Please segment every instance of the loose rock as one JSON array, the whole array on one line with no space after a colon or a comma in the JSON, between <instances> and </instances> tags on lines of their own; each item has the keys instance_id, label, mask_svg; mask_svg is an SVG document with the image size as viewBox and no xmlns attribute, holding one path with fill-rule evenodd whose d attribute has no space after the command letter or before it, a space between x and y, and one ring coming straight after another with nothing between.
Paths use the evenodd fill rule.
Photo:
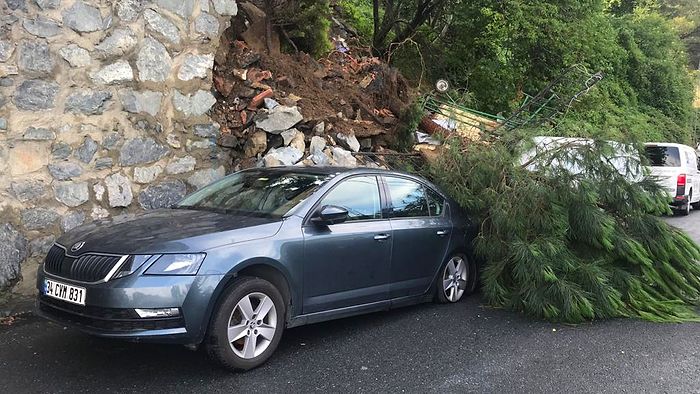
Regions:
<instances>
[{"instance_id":1,"label":"loose rock","mask_svg":"<svg viewBox=\"0 0 700 394\"><path fill-rule=\"evenodd\" d=\"M267 132L274 134L279 134L294 127L298 123L304 119L297 107L279 106L271 110L260 112L255 122L257 127Z\"/></svg>"},{"instance_id":2,"label":"loose rock","mask_svg":"<svg viewBox=\"0 0 700 394\"><path fill-rule=\"evenodd\" d=\"M263 159L264 167L291 166L295 164L301 160L303 156L303 152L293 147L282 147L284 148L271 149Z\"/></svg>"},{"instance_id":3,"label":"loose rock","mask_svg":"<svg viewBox=\"0 0 700 394\"><path fill-rule=\"evenodd\" d=\"M262 131L256 131L246 142L244 148L244 152L245 158L251 158L255 157L259 154L264 152L267 148L267 134Z\"/></svg>"},{"instance_id":4,"label":"loose rock","mask_svg":"<svg viewBox=\"0 0 700 394\"><path fill-rule=\"evenodd\" d=\"M337 133L336 138L340 145L354 152L359 152L360 148L360 144L354 134Z\"/></svg>"},{"instance_id":5,"label":"loose rock","mask_svg":"<svg viewBox=\"0 0 700 394\"><path fill-rule=\"evenodd\" d=\"M357 167L357 161L355 157L349 152L341 148L337 147L333 147L332 154L333 160L337 166L351 168Z\"/></svg>"}]
</instances>

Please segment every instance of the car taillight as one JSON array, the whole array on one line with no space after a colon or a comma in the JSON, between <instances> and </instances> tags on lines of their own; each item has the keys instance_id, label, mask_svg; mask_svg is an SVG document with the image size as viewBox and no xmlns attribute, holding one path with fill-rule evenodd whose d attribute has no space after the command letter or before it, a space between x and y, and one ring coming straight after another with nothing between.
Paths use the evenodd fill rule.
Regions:
<instances>
[{"instance_id":1,"label":"car taillight","mask_svg":"<svg viewBox=\"0 0 700 394\"><path fill-rule=\"evenodd\" d=\"M687 178L686 174L679 174L677 180L677 186L686 186L686 178Z\"/></svg>"}]
</instances>

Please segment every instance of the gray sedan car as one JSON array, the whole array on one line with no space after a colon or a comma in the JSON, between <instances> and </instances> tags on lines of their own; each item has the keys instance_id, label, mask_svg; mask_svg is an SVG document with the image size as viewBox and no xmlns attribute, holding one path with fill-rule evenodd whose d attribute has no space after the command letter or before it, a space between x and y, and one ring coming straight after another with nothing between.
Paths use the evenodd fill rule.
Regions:
<instances>
[{"instance_id":1,"label":"gray sedan car","mask_svg":"<svg viewBox=\"0 0 700 394\"><path fill-rule=\"evenodd\" d=\"M144 341L183 344L193 348L203 345L210 356L231 370L246 370L264 363L275 350L286 328L435 300L443 303L456 302L476 289L478 267L470 252L474 227L456 204L426 180L402 173L370 169L306 168L280 168L239 171L190 195L173 208L88 224L63 235L52 247L38 273L38 314L97 336Z\"/></svg>"}]
</instances>

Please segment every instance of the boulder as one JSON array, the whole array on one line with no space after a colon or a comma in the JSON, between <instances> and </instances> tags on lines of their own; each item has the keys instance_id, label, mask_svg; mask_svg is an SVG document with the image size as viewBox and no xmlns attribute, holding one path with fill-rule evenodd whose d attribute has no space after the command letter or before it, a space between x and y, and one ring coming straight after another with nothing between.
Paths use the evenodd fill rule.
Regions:
<instances>
[{"instance_id":1,"label":"boulder","mask_svg":"<svg viewBox=\"0 0 700 394\"><path fill-rule=\"evenodd\" d=\"M336 138L339 144L348 149L354 152L359 152L361 146L354 134L337 133Z\"/></svg>"},{"instance_id":2,"label":"boulder","mask_svg":"<svg viewBox=\"0 0 700 394\"><path fill-rule=\"evenodd\" d=\"M296 148L292 147L284 147L282 148L272 149L267 153L263 159L263 163L265 167L288 166L292 166L301 160L303 156L303 152Z\"/></svg>"},{"instance_id":3,"label":"boulder","mask_svg":"<svg viewBox=\"0 0 700 394\"><path fill-rule=\"evenodd\" d=\"M352 154L352 153L339 147L332 147L332 157L334 162L336 166L343 167L352 168L357 167L357 162L356 158Z\"/></svg>"},{"instance_id":4,"label":"boulder","mask_svg":"<svg viewBox=\"0 0 700 394\"><path fill-rule=\"evenodd\" d=\"M303 115L299 112L298 107L290 107L281 105L270 110L264 111L260 111L255 121L257 128L261 129L269 133L276 134L280 134L285 131L290 129L303 120Z\"/></svg>"},{"instance_id":5,"label":"boulder","mask_svg":"<svg viewBox=\"0 0 700 394\"><path fill-rule=\"evenodd\" d=\"M251 158L255 157L259 154L265 152L267 149L267 134L262 131L256 131L246 142L244 148L244 154L245 158Z\"/></svg>"}]
</instances>

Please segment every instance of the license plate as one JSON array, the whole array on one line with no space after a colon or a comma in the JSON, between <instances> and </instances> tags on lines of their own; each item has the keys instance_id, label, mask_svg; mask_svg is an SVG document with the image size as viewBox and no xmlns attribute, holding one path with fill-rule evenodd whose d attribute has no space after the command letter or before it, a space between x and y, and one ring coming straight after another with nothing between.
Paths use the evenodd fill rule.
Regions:
<instances>
[{"instance_id":1,"label":"license plate","mask_svg":"<svg viewBox=\"0 0 700 394\"><path fill-rule=\"evenodd\" d=\"M84 306L85 304L86 288L78 287L62 283L47 279L45 279L44 288L44 295L71 303Z\"/></svg>"}]
</instances>

